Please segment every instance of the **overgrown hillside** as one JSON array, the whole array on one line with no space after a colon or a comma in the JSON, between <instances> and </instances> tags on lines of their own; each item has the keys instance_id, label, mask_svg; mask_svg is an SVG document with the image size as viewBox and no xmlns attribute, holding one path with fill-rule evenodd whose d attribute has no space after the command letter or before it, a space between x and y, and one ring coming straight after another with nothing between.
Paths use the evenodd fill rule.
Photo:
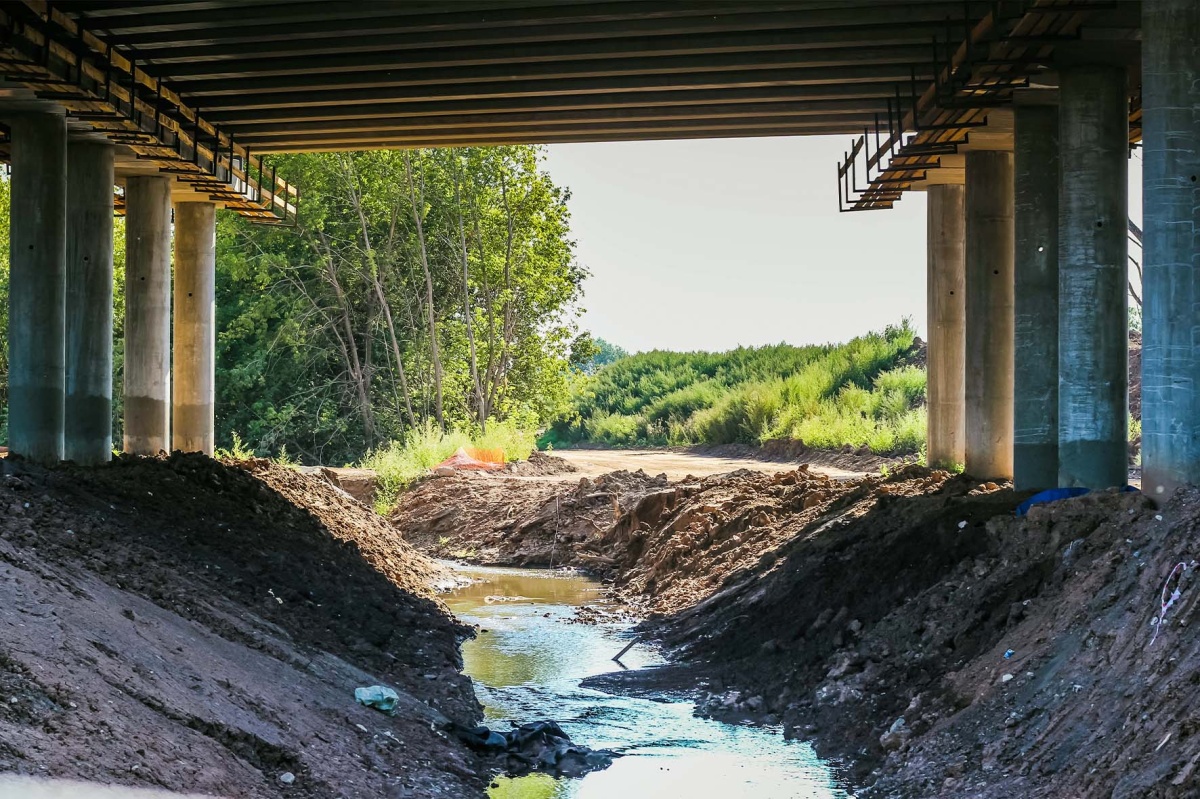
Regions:
<instances>
[{"instance_id":1,"label":"overgrown hillside","mask_svg":"<svg viewBox=\"0 0 1200 799\"><path fill-rule=\"evenodd\" d=\"M611 445L757 444L770 439L798 439L817 448L866 447L877 453L918 453L925 431L925 376L913 328L907 321L844 343L799 347L784 345L737 349L726 353L681 353L657 351L630 356L604 367L577 388L571 414L555 423L542 441L557 446L586 442Z\"/></svg>"}]
</instances>

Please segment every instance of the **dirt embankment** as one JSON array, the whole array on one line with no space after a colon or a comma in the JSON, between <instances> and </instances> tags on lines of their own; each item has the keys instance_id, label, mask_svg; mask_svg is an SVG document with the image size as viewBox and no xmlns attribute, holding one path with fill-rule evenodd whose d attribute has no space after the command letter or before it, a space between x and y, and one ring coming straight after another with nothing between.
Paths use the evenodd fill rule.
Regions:
<instances>
[{"instance_id":1,"label":"dirt embankment","mask_svg":"<svg viewBox=\"0 0 1200 799\"><path fill-rule=\"evenodd\" d=\"M1012 513L1022 497L1003 487L916 467L905 467L889 475L837 481L803 468L774 475L746 472L643 487L641 495L575 515L570 548L575 561L611 577L617 595L655 615L645 629L673 652L674 666L595 682L609 689L674 689L697 685L700 711L719 717L751 718L783 725L788 734L814 741L823 755L840 759L862 797L1039 797L1171 799L1200 795L1200 679L1200 640L1188 635L1200 606L1195 543L1200 524L1200 492L1183 493L1159 510L1139 493L1104 492L1033 508L1025 518ZM511 552L535 552L520 541L545 541L555 488L542 485L506 524L488 527L487 545ZM482 501L466 530L486 525L488 499L469 494L462 502ZM1175 590L1180 590L1156 641L1152 622ZM437 516L435 484L426 488L426 519ZM518 500L501 492L492 510ZM590 480L575 500L595 493ZM1177 564L1182 564L1164 594L1164 584ZM453 540L454 523L439 531Z\"/></svg>"},{"instance_id":2,"label":"dirt embankment","mask_svg":"<svg viewBox=\"0 0 1200 799\"><path fill-rule=\"evenodd\" d=\"M1197 795L1200 643L1187 633L1200 606L1200 584L1193 583L1195 535L1200 525L1200 493L1183 494L1159 511L1138 493L1108 492L1034 508L1024 519L1010 513L1020 497L957 477L911 469L864 492L856 489L795 519L782 544L753 566L733 572L716 593L679 611L680 603L657 601L674 614L652 625L680 665L654 678L660 683L705 680L700 709L718 717L750 717L783 723L790 734L815 740L822 755L844 758L855 784L872 786L860 795L886 797L1191 797ZM1165 580L1177 564L1185 564L1166 592L1181 591L1156 642L1151 643ZM687 565L687 551L678 534L646 549L633 573L660 554L680 553L676 568Z\"/></svg>"},{"instance_id":3,"label":"dirt embankment","mask_svg":"<svg viewBox=\"0 0 1200 799\"><path fill-rule=\"evenodd\" d=\"M821 530L832 522L853 518L885 498L917 495L943 485L950 477L947 473L911 468L888 477L873 476L852 480L836 480L802 466L795 470L771 474L744 470L683 483L646 495L602 535L595 547L612 558L615 593L644 612L673 615L702 602L726 586L770 572L779 561L782 549Z\"/></svg>"},{"instance_id":4,"label":"dirt embankment","mask_svg":"<svg viewBox=\"0 0 1200 799\"><path fill-rule=\"evenodd\" d=\"M431 729L444 717L469 722L480 715L469 681L460 672L459 642L469 631L457 624L428 589L433 567L383 521L333 487L264 462L227 466L197 455L164 459L121 458L108 467L40 469L9 458L0 468L0 608L0 771L241 797L482 797L485 776L469 751ZM353 703L356 686L386 684L401 692L401 712L393 718Z\"/></svg>"},{"instance_id":5,"label":"dirt embankment","mask_svg":"<svg viewBox=\"0 0 1200 799\"><path fill-rule=\"evenodd\" d=\"M432 477L421 482L402 496L390 519L406 539L423 552L439 557L458 558L485 565L528 566L578 566L603 571L616 563L596 550L596 541L648 493L668 487L665 477L652 477L642 472L619 471L592 479L584 477L577 482L547 481L465 472L446 477Z\"/></svg>"}]
</instances>

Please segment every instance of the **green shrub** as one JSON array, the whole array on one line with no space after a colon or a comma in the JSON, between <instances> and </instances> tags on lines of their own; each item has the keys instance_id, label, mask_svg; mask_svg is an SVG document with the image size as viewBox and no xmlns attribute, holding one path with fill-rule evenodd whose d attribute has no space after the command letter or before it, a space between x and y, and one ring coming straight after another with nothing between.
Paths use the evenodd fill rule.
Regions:
<instances>
[{"instance_id":1,"label":"green shrub","mask_svg":"<svg viewBox=\"0 0 1200 799\"><path fill-rule=\"evenodd\" d=\"M645 432L645 420L639 416L625 416L618 414L600 413L586 422L586 433L590 441L617 446L627 446L636 444Z\"/></svg>"},{"instance_id":2,"label":"green shrub","mask_svg":"<svg viewBox=\"0 0 1200 799\"><path fill-rule=\"evenodd\" d=\"M358 466L376 471L376 510L385 516L393 509L400 495L410 484L462 448L493 451L502 450L507 461L527 458L534 448L535 433L518 428L515 422L489 421L486 432L467 432L460 430L442 431L429 419L423 427L409 429L403 441L394 441L369 453Z\"/></svg>"},{"instance_id":3,"label":"green shrub","mask_svg":"<svg viewBox=\"0 0 1200 799\"><path fill-rule=\"evenodd\" d=\"M916 335L908 321L839 345L793 347L785 345L738 349L725 353L678 353L657 351L630 356L602 369L575 393L572 413L554 423L541 442L560 446L581 441L623 446L641 443L697 444L758 443L773 438L798 438L817 448L863 447L882 453L919 453L924 441L925 370L904 363Z\"/></svg>"}]
</instances>

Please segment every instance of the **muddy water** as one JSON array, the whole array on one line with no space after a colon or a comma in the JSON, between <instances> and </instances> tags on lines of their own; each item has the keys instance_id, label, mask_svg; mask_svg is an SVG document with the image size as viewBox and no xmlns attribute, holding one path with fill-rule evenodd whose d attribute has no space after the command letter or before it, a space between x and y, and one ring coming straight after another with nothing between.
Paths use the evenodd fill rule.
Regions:
<instances>
[{"instance_id":1,"label":"muddy water","mask_svg":"<svg viewBox=\"0 0 1200 799\"><path fill-rule=\"evenodd\" d=\"M611 658L628 643L628 625L621 623L590 625L569 623L578 605L604 606L600 585L583 577L557 575L546 571L472 568L462 572L478 581L447 596L447 603L460 618L485 630L463 647L466 672L472 676L490 726L507 729L507 721L557 720L574 741L596 748L609 748L625 754L608 769L576 780L556 780L540 773L516 779L501 778L489 794L494 799L715 799L841 799L849 795L838 786L829 766L818 759L806 743L785 741L779 731L725 724L693 717L691 702L620 697L581 687L581 679L617 669ZM661 662L654 652L638 644L622 659L629 668L641 668Z\"/></svg>"}]
</instances>

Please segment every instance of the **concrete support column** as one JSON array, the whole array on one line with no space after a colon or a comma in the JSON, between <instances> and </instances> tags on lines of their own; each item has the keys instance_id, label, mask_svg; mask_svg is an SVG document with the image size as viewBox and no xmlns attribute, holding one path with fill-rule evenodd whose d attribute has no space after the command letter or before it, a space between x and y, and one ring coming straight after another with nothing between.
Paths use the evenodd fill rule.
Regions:
<instances>
[{"instance_id":1,"label":"concrete support column","mask_svg":"<svg viewBox=\"0 0 1200 799\"><path fill-rule=\"evenodd\" d=\"M124 450L133 454L152 455L169 449L170 402L171 280L170 257L170 180L159 176L128 177L126 184L126 304L124 370Z\"/></svg>"},{"instance_id":2,"label":"concrete support column","mask_svg":"<svg viewBox=\"0 0 1200 799\"><path fill-rule=\"evenodd\" d=\"M1061 185L1059 201L1059 484L1101 489L1127 483L1127 212L1128 104L1125 67L1109 65L1067 67L1061 71L1059 124L1061 153Z\"/></svg>"},{"instance_id":3,"label":"concrete support column","mask_svg":"<svg viewBox=\"0 0 1200 799\"><path fill-rule=\"evenodd\" d=\"M1144 246L1144 278L1142 390L1143 491L1163 498L1181 484L1200 484L1200 113L1200 10L1195 0L1144 0L1142 50Z\"/></svg>"},{"instance_id":4,"label":"concrete support column","mask_svg":"<svg viewBox=\"0 0 1200 799\"><path fill-rule=\"evenodd\" d=\"M70 142L67 149L69 181L66 211L70 222L66 246L66 319L65 458L82 464L95 464L110 461L112 448L113 286L113 214L114 154L112 145L105 142Z\"/></svg>"},{"instance_id":5,"label":"concrete support column","mask_svg":"<svg viewBox=\"0 0 1200 799\"><path fill-rule=\"evenodd\" d=\"M1013 466L1014 486L1019 490L1046 489L1058 485L1058 301L1059 297L1058 232L1059 160L1057 105L1028 105L1018 103L1014 108L1015 141L1014 158L1015 207L1014 318L1014 443Z\"/></svg>"},{"instance_id":6,"label":"concrete support column","mask_svg":"<svg viewBox=\"0 0 1200 799\"><path fill-rule=\"evenodd\" d=\"M9 318L8 325L9 365L8 443L11 451L35 461L49 463L61 460L64 453L65 309L67 168L67 135L64 115L45 113L17 114L8 119L11 132L11 200Z\"/></svg>"},{"instance_id":7,"label":"concrete support column","mask_svg":"<svg viewBox=\"0 0 1200 799\"><path fill-rule=\"evenodd\" d=\"M172 446L175 450L213 454L214 443L215 333L215 205L204 202L186 202L175 205L174 366Z\"/></svg>"},{"instance_id":8,"label":"concrete support column","mask_svg":"<svg viewBox=\"0 0 1200 799\"><path fill-rule=\"evenodd\" d=\"M1012 477L1013 455L1014 227L1013 155L1004 151L969 151L966 155L965 217L966 363L965 379L966 427L965 465L967 473L979 478L1004 479Z\"/></svg>"},{"instance_id":9,"label":"concrete support column","mask_svg":"<svg viewBox=\"0 0 1200 799\"><path fill-rule=\"evenodd\" d=\"M928 398L927 461L931 466L950 467L964 464L965 430L964 392L965 366L965 313L964 188L961 184L930 185L927 192L927 285L928 319L927 392Z\"/></svg>"}]
</instances>

